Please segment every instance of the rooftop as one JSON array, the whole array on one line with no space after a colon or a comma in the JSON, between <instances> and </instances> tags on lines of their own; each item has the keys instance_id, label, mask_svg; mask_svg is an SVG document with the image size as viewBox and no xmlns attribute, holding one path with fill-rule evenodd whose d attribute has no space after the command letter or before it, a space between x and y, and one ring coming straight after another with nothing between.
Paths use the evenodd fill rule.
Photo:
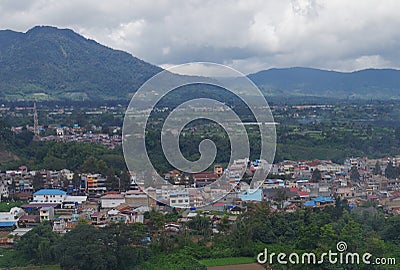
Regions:
<instances>
[{"instance_id":1,"label":"rooftop","mask_svg":"<svg viewBox=\"0 0 400 270\"><path fill-rule=\"evenodd\" d=\"M34 196L41 195L66 195L66 192L61 190L55 189L42 189L38 191L33 194Z\"/></svg>"},{"instance_id":2,"label":"rooftop","mask_svg":"<svg viewBox=\"0 0 400 270\"><path fill-rule=\"evenodd\" d=\"M124 195L122 194L107 194L103 196L102 195L101 199L124 199Z\"/></svg>"}]
</instances>

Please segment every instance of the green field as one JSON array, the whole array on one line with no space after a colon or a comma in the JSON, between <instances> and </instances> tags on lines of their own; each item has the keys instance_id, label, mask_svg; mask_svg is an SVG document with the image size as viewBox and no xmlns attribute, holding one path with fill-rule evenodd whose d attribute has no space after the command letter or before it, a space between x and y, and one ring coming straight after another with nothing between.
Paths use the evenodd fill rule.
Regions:
<instances>
[{"instance_id":1,"label":"green field","mask_svg":"<svg viewBox=\"0 0 400 270\"><path fill-rule=\"evenodd\" d=\"M249 264L254 263L256 262L254 258L252 257L230 257L226 258L222 258L206 259L199 260L200 263L208 267L217 266L231 265L244 264Z\"/></svg>"},{"instance_id":2,"label":"green field","mask_svg":"<svg viewBox=\"0 0 400 270\"><path fill-rule=\"evenodd\" d=\"M18 270L21 269L29 269L50 270L59 270L61 269L59 265L52 265L36 266L32 265L28 262L17 255L13 249L7 249L3 248L1 249L0 250L0 269L6 269L10 268Z\"/></svg>"},{"instance_id":3,"label":"green field","mask_svg":"<svg viewBox=\"0 0 400 270\"><path fill-rule=\"evenodd\" d=\"M11 211L9 210L13 207L19 207L26 202L0 202L0 212L6 212Z\"/></svg>"}]
</instances>

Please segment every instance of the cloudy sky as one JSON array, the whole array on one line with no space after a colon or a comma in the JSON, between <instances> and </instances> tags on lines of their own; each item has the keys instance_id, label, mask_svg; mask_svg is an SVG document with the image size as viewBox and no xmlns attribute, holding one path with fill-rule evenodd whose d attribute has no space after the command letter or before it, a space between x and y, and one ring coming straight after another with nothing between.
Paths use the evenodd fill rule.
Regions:
<instances>
[{"instance_id":1,"label":"cloudy sky","mask_svg":"<svg viewBox=\"0 0 400 270\"><path fill-rule=\"evenodd\" d=\"M10 29L24 32L36 25L51 25L63 28L70 28L83 35L110 47L127 51L146 61L166 67L172 65L195 61L209 61L228 65L244 73L248 73L273 67L283 67L302 66L344 71L349 71L372 67L379 68L400 68L400 0L270 0L250 1L246 0L228 1L163 1L95 0L91 1L73 0L66 1L60 0L1 0L0 5L0 29Z\"/></svg>"}]
</instances>

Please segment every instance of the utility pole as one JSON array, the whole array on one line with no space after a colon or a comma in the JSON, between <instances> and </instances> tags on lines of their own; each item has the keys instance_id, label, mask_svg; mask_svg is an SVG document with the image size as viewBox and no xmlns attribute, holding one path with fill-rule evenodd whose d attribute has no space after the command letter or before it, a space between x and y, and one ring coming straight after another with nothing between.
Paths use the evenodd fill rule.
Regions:
<instances>
[{"instance_id":1,"label":"utility pole","mask_svg":"<svg viewBox=\"0 0 400 270\"><path fill-rule=\"evenodd\" d=\"M38 117L37 109L36 104L36 97L34 100L34 109L33 107L34 115L34 140L38 140L40 139L39 134Z\"/></svg>"}]
</instances>

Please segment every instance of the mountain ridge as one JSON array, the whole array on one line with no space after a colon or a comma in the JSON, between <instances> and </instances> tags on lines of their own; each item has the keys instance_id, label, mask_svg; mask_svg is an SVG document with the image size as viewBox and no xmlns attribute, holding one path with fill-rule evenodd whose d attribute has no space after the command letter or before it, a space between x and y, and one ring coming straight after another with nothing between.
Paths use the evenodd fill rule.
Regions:
<instances>
[{"instance_id":1,"label":"mountain ridge","mask_svg":"<svg viewBox=\"0 0 400 270\"><path fill-rule=\"evenodd\" d=\"M90 98L119 99L126 99L142 84L148 79L163 69L145 62L125 52L112 49L80 35L69 29L60 29L48 26L37 26L23 33L6 30L6 32L0 31L0 91L0 98L19 99L34 94L41 93L55 99L59 98L80 99Z\"/></svg>"},{"instance_id":2,"label":"mountain ridge","mask_svg":"<svg viewBox=\"0 0 400 270\"><path fill-rule=\"evenodd\" d=\"M354 98L367 99L371 98L386 99L400 99L400 70L394 69L367 69L350 72L342 72L310 68L295 67L291 68L275 68L261 71L248 75L248 78L252 80L266 95L299 96L336 97L341 99L350 97Z\"/></svg>"},{"instance_id":3,"label":"mountain ridge","mask_svg":"<svg viewBox=\"0 0 400 270\"><path fill-rule=\"evenodd\" d=\"M24 33L11 30L0 30L0 100L23 100L42 99L57 100L61 99L80 100L96 99L114 100L129 99L132 95L143 83L164 69L139 59L128 53L105 46L94 40L84 37L70 29L61 29L51 26L35 26ZM345 99L349 98L362 99L400 99L400 70L392 69L367 69L350 72L342 72L312 68L296 67L289 68L274 68L247 75L261 90L267 96L289 98L317 97ZM172 75L180 80L185 80L185 76Z\"/></svg>"}]
</instances>

